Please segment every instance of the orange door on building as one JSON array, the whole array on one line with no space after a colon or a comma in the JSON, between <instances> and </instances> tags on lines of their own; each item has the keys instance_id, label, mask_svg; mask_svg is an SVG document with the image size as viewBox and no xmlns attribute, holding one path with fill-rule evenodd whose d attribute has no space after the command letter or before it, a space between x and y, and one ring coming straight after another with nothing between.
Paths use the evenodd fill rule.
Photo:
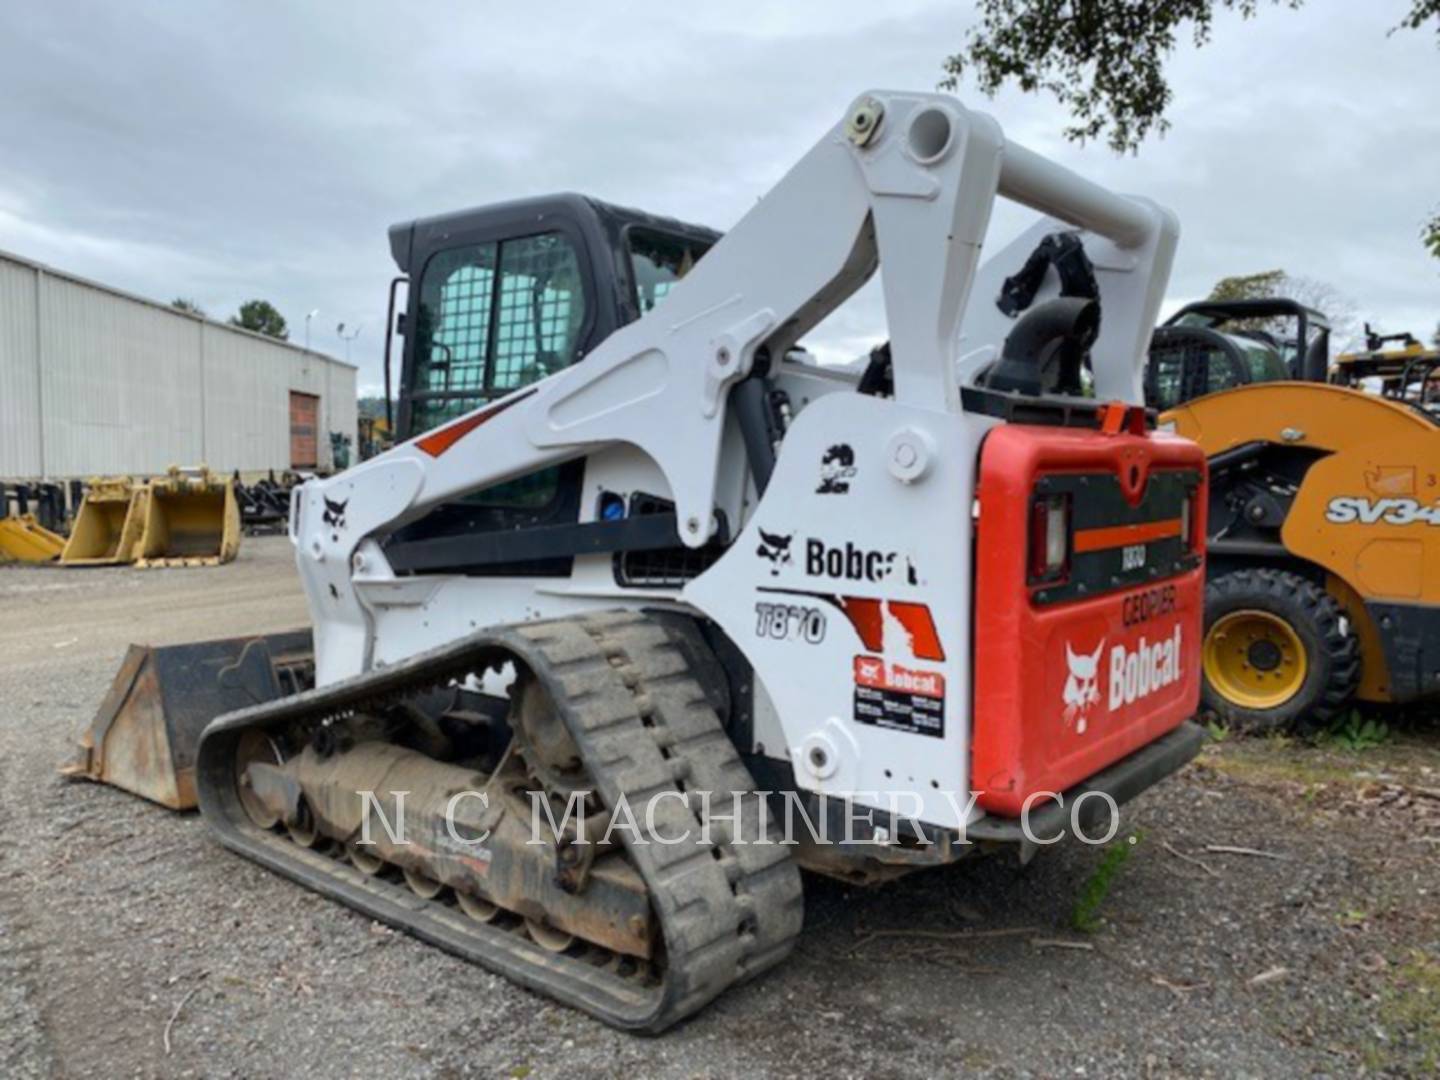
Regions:
<instances>
[{"instance_id":1,"label":"orange door on building","mask_svg":"<svg viewBox=\"0 0 1440 1080\"><path fill-rule=\"evenodd\" d=\"M318 464L317 446L318 396L291 390L289 398L290 434L290 462L292 468L316 468Z\"/></svg>"}]
</instances>

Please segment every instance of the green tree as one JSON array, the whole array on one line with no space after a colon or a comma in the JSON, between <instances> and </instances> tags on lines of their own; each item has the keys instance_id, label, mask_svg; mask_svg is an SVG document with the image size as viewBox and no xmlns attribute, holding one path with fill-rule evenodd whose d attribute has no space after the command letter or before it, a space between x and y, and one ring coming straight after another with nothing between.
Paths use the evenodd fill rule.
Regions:
<instances>
[{"instance_id":1,"label":"green tree","mask_svg":"<svg viewBox=\"0 0 1440 1080\"><path fill-rule=\"evenodd\" d=\"M1280 290L1287 276L1284 270L1277 269L1245 275L1232 275L1221 279L1212 289L1208 299L1215 301L1229 301L1270 298L1282 295Z\"/></svg>"},{"instance_id":2,"label":"green tree","mask_svg":"<svg viewBox=\"0 0 1440 1080\"><path fill-rule=\"evenodd\" d=\"M1433 256L1440 260L1440 213L1428 220L1422 229L1421 234L1422 243Z\"/></svg>"},{"instance_id":3,"label":"green tree","mask_svg":"<svg viewBox=\"0 0 1440 1080\"><path fill-rule=\"evenodd\" d=\"M182 297L178 297L171 302L172 308L188 314L205 317L206 313L199 303L193 299Z\"/></svg>"},{"instance_id":4,"label":"green tree","mask_svg":"<svg viewBox=\"0 0 1440 1080\"><path fill-rule=\"evenodd\" d=\"M988 0L979 0L981 23L967 31L961 51L945 58L942 88L955 89L966 75L988 96L1011 82L1027 93L1046 93L1062 103L1073 121L1063 132L1068 139L1082 142L1103 137L1115 152L1134 152L1152 131L1162 133L1169 127L1165 114L1174 97L1163 70L1183 33L1198 50L1209 42L1216 10L1234 11L1249 19L1263 7L1301 8L1305 0ZM1411 9L1392 30L1417 30L1433 19L1440 42L1440 0L1411 0ZM1423 226L1421 240L1432 254L1440 259L1440 217L1438 213Z\"/></svg>"},{"instance_id":5,"label":"green tree","mask_svg":"<svg viewBox=\"0 0 1440 1080\"><path fill-rule=\"evenodd\" d=\"M1339 352L1361 347L1364 340L1359 309L1354 300L1328 283L1307 277L1291 275L1280 268L1246 275L1234 275L1219 279L1207 299L1219 301L1278 298L1293 300L1325 315L1331 327L1331 352ZM1266 319L1235 320L1231 325L1236 328L1263 330L1280 335L1294 332L1294 324L1285 317Z\"/></svg>"},{"instance_id":6,"label":"green tree","mask_svg":"<svg viewBox=\"0 0 1440 1080\"><path fill-rule=\"evenodd\" d=\"M386 404L384 396L372 395L362 395L357 398L357 412L359 417L364 418L377 419L384 418L386 414Z\"/></svg>"},{"instance_id":7,"label":"green tree","mask_svg":"<svg viewBox=\"0 0 1440 1080\"><path fill-rule=\"evenodd\" d=\"M242 303L236 316L230 319L231 325L283 340L288 340L288 330L286 321L274 306L267 301L258 299Z\"/></svg>"}]
</instances>

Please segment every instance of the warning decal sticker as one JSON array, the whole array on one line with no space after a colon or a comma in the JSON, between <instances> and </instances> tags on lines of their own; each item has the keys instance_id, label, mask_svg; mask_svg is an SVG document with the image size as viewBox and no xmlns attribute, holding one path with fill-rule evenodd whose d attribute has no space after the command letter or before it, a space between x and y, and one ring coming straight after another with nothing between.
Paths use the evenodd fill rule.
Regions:
<instances>
[{"instance_id":1,"label":"warning decal sticker","mask_svg":"<svg viewBox=\"0 0 1440 1080\"><path fill-rule=\"evenodd\" d=\"M857 655L854 659L854 718L858 722L894 730L943 738L945 680L941 673L910 669L898 664L888 664L880 657Z\"/></svg>"}]
</instances>

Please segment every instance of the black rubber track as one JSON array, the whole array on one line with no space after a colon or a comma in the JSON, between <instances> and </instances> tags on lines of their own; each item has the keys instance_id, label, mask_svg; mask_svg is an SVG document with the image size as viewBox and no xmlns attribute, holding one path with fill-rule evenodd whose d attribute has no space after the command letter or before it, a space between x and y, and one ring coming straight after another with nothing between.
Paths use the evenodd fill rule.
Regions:
<instances>
[{"instance_id":1,"label":"black rubber track","mask_svg":"<svg viewBox=\"0 0 1440 1080\"><path fill-rule=\"evenodd\" d=\"M1207 585L1205 619L1206 635L1215 621L1234 610L1255 609L1274 614L1289 623L1305 645L1308 670L1304 684L1295 696L1275 708L1259 710L1237 705L1222 697L1205 678L1203 682L1203 703L1231 725L1255 733L1312 727L1329 719L1345 708L1352 698L1360 677L1359 643L1338 602L1315 583L1299 574L1272 568L1237 570L1212 579Z\"/></svg>"},{"instance_id":2,"label":"black rubber track","mask_svg":"<svg viewBox=\"0 0 1440 1080\"><path fill-rule=\"evenodd\" d=\"M738 826L729 824L730 792L752 792L755 786L679 649L663 627L643 614L626 611L489 629L376 671L259 707L226 714L208 725L197 752L197 791L202 812L222 844L316 891L620 1028L656 1033L698 1010L726 989L767 969L789 954L803 922L803 899L798 867L765 827L757 799L745 799ZM664 958L658 983L628 975L589 956L548 953L517 931L473 921L451 905L421 899L401 885L366 876L348 865L255 827L246 816L234 788L234 746L241 732L382 709L409 695L509 660L535 673L568 726L602 801L612 809L623 795L641 822L649 801L673 791L712 791L717 797L710 844L635 844L629 830L615 830L646 884L662 932ZM659 834L674 837L703 825L701 800L665 797L653 807Z\"/></svg>"}]
</instances>

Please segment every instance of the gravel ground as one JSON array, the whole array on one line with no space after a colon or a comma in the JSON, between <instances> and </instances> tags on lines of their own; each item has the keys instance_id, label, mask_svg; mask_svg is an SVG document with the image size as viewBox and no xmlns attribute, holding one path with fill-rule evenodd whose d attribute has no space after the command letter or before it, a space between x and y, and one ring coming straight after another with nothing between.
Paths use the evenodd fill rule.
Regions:
<instances>
[{"instance_id":1,"label":"gravel ground","mask_svg":"<svg viewBox=\"0 0 1440 1080\"><path fill-rule=\"evenodd\" d=\"M0 813L9 841L0 850L0 1076L225 1076L336 1075L537 1077L798 1075L1233 1076L1423 1074L1440 1064L1440 734L1426 721L1366 751L1265 739L1214 743L1197 764L1131 806L1125 827L1138 841L1102 850L1067 844L1023 868L1001 856L864 892L808 878L807 928L791 961L657 1040L624 1036L306 892L218 848L196 815L174 815L115 790L60 780L54 771L93 712L130 640L158 644L303 626L306 616L285 540L246 540L240 560L219 570L153 571L0 567ZM1208 852L1208 844L1255 849L1264 855ZM1075 913L1094 909L1087 933L1074 929Z\"/></svg>"}]
</instances>

